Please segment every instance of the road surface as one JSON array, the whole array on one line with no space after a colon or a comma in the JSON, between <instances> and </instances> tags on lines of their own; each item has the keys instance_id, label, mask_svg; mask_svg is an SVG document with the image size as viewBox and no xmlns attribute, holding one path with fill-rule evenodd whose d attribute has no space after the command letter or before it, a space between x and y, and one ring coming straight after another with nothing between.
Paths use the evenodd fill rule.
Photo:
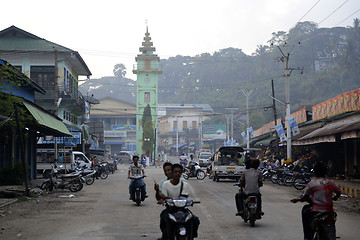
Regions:
<instances>
[{"instance_id":1,"label":"road surface","mask_svg":"<svg viewBox=\"0 0 360 240\"><path fill-rule=\"evenodd\" d=\"M129 200L127 172L127 166L123 164L115 174L109 175L108 179L95 181L93 185L84 187L82 191L74 194L75 198L68 198L70 191L58 191L34 201L12 204L3 211L4 216L0 217L0 239L19 239L36 240L40 239L59 240L83 240L146 239L156 239L160 237L159 216L164 207L156 204L153 187L154 181L159 182L163 177L162 169L151 167L145 169L147 175L146 182L149 196L141 206L137 207ZM239 217L234 216L236 212L234 198L237 188L233 186L234 181L225 181L215 182L210 179L206 178L203 180L189 179L191 193L189 197L202 201L190 209L200 218L199 239L227 239L302 239L301 218L300 214L302 203L292 204L289 200L300 194L291 188L277 186L268 181L262 189L264 218L256 222L253 229ZM359 239L360 233L360 215L338 212L337 235L346 240Z\"/></svg>"}]
</instances>

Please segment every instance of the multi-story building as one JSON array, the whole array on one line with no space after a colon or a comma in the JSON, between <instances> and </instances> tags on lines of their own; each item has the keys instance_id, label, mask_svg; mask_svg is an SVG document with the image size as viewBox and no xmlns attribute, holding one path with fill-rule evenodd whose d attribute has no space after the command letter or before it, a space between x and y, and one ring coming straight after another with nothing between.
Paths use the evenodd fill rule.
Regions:
<instances>
[{"instance_id":1,"label":"multi-story building","mask_svg":"<svg viewBox=\"0 0 360 240\"><path fill-rule=\"evenodd\" d=\"M204 121L210 118L211 114L212 113L200 111L195 109L185 109L180 111L172 113L159 118L159 130L158 145L160 149L174 153L179 152L183 152L185 147L188 149L190 145L194 149L201 147L202 143L202 126Z\"/></svg>"},{"instance_id":2,"label":"multi-story building","mask_svg":"<svg viewBox=\"0 0 360 240\"><path fill-rule=\"evenodd\" d=\"M101 141L100 147L106 150L107 153L111 155L116 154L120 151L136 151L136 104L126 102L122 100L106 97L108 98L99 99L100 103L92 106L90 110L90 122L102 122L104 127L104 137Z\"/></svg>"},{"instance_id":3,"label":"multi-story building","mask_svg":"<svg viewBox=\"0 0 360 240\"><path fill-rule=\"evenodd\" d=\"M79 117L83 115L85 110L85 102L83 97L78 90L78 82L79 76L84 76L88 77L92 74L86 64L78 52L34 35L14 26L8 28L0 31L0 57L7 61L46 90L46 94L35 93L35 102L46 110L51 111L64 120L65 123L75 126L81 126L78 121Z\"/></svg>"}]
</instances>

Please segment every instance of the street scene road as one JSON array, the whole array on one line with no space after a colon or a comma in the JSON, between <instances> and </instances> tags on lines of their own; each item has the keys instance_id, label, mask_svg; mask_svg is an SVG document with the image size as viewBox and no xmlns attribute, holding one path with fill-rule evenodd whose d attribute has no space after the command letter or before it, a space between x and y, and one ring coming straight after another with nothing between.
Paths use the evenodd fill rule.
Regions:
<instances>
[{"instance_id":1,"label":"street scene road","mask_svg":"<svg viewBox=\"0 0 360 240\"><path fill-rule=\"evenodd\" d=\"M1 229L0 239L25 239L29 240L42 239L69 239L73 240L84 239L94 240L99 239L158 239L161 235L159 224L159 214L165 208L157 204L155 198L154 181L158 182L164 177L162 169L150 166L145 169L147 177L145 180L149 197L139 207L129 200L128 192L127 165L119 165L119 170L104 180L97 180L92 186L85 186L83 190L74 194L73 198L67 197L72 193L68 191L57 191L33 201L22 202L9 205L3 211L0 224ZM194 214L200 218L199 239L302 239L301 211L302 203L294 204L288 200L297 196L302 192L291 188L277 186L267 181L261 190L263 195L263 210L265 214L262 219L256 222L254 229L240 218L235 216L236 211L234 199L234 195L238 190L233 181L223 180L219 182L215 182L208 178L201 180L192 178L187 181L190 185L190 198L202 201L191 208ZM360 221L359 215L337 211L338 217L336 224L337 234L342 239L357 239L360 234L360 230L357 226ZM179 158L171 158L173 162Z\"/></svg>"}]
</instances>

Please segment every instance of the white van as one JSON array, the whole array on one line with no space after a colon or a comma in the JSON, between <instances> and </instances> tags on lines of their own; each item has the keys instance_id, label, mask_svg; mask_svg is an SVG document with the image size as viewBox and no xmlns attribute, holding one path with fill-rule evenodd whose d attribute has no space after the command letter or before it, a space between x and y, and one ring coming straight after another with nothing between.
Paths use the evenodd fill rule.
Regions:
<instances>
[{"instance_id":1,"label":"white van","mask_svg":"<svg viewBox=\"0 0 360 240\"><path fill-rule=\"evenodd\" d=\"M214 160L212 163L213 180L218 182L221 179L232 179L239 180L241 176L245 170L245 167L242 154L244 151L244 149L240 147L225 146L219 148L214 155Z\"/></svg>"}]
</instances>

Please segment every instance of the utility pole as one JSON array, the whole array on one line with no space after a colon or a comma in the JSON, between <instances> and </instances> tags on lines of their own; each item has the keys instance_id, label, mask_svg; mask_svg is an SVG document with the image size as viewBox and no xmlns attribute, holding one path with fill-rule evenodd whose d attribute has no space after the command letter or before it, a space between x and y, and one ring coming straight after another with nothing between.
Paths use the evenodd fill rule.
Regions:
<instances>
[{"instance_id":1,"label":"utility pole","mask_svg":"<svg viewBox=\"0 0 360 240\"><path fill-rule=\"evenodd\" d=\"M273 79L271 79L272 91L273 108L274 120L274 129L275 131L275 127L277 124L277 116L276 112L275 97L274 87L274 83ZM279 138L277 134L275 134L276 136L276 152L278 152L279 142Z\"/></svg>"},{"instance_id":2,"label":"utility pole","mask_svg":"<svg viewBox=\"0 0 360 240\"><path fill-rule=\"evenodd\" d=\"M285 64L284 70L285 84L285 95L286 101L285 99L286 113L286 120L287 122L290 118L290 93L289 82L289 78L293 70L301 70L303 73L303 68L297 67L299 68L289 68L288 65L290 54L289 52L285 54L279 46L277 46L283 56L279 59ZM287 128L286 126L287 134L287 157L288 159L292 159L291 145L292 145L291 134L291 129L288 122L287 123ZM284 46L286 50L287 44L285 42Z\"/></svg>"},{"instance_id":3,"label":"utility pole","mask_svg":"<svg viewBox=\"0 0 360 240\"><path fill-rule=\"evenodd\" d=\"M250 146L250 142L249 144L250 139L249 134L249 103L248 99L254 89L251 90L247 89L244 91L245 90L241 90L245 96L246 98L246 107L247 119L246 123L247 131L246 135L247 141L247 148L251 147Z\"/></svg>"},{"instance_id":4,"label":"utility pole","mask_svg":"<svg viewBox=\"0 0 360 240\"><path fill-rule=\"evenodd\" d=\"M230 111L230 116L231 132L231 143L233 143L233 138L234 140L233 135L233 116L234 112L239 108L225 108Z\"/></svg>"},{"instance_id":5,"label":"utility pole","mask_svg":"<svg viewBox=\"0 0 360 240\"><path fill-rule=\"evenodd\" d=\"M229 121L231 116L230 114L225 114L226 120L226 124L227 128L226 131L227 140L228 142L230 138L229 137L230 130L228 129L230 129L229 125Z\"/></svg>"},{"instance_id":6,"label":"utility pole","mask_svg":"<svg viewBox=\"0 0 360 240\"><path fill-rule=\"evenodd\" d=\"M58 69L57 65L58 59L57 50L53 47L55 55L54 64L54 115L58 116ZM57 137L54 137L54 157L57 162L58 154L57 141Z\"/></svg>"}]
</instances>

